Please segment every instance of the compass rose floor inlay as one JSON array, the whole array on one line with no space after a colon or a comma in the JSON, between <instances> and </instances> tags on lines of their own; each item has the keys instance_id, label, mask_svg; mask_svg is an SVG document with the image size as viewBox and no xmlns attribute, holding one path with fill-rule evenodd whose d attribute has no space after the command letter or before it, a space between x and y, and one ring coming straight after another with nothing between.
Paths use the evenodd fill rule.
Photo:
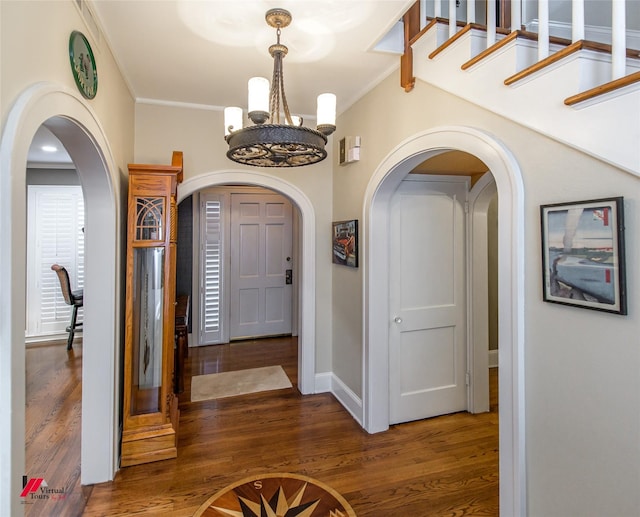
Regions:
<instances>
[{"instance_id":1,"label":"compass rose floor inlay","mask_svg":"<svg viewBox=\"0 0 640 517\"><path fill-rule=\"evenodd\" d=\"M195 512L194 517L319 517L356 517L355 512L343 497L332 488L319 481L303 475L284 473L266 474L249 477L230 485L210 498Z\"/></svg>"}]
</instances>

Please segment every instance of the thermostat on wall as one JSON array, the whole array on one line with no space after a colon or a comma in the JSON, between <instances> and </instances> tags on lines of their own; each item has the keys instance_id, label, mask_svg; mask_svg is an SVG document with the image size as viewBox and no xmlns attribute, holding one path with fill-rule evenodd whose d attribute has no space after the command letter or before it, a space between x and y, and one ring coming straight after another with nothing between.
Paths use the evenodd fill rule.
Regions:
<instances>
[{"instance_id":1,"label":"thermostat on wall","mask_svg":"<svg viewBox=\"0 0 640 517\"><path fill-rule=\"evenodd\" d=\"M360 159L360 154L361 136L346 136L340 140L340 146L339 161L340 165L343 165L357 161Z\"/></svg>"}]
</instances>

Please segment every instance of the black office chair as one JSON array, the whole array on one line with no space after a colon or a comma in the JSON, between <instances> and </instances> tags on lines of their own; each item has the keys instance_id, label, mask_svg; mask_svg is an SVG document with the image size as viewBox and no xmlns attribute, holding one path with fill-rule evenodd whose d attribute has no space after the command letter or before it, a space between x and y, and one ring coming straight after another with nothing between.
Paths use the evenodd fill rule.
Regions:
<instances>
[{"instance_id":1,"label":"black office chair","mask_svg":"<svg viewBox=\"0 0 640 517\"><path fill-rule=\"evenodd\" d=\"M79 307L83 307L83 290L72 291L67 270L62 266L55 264L50 267L57 275L58 277L62 293L64 299L67 304L72 306L71 323L66 329L69 334L67 344L67 350L71 350L76 329L81 329L83 323L77 323L77 312Z\"/></svg>"}]
</instances>

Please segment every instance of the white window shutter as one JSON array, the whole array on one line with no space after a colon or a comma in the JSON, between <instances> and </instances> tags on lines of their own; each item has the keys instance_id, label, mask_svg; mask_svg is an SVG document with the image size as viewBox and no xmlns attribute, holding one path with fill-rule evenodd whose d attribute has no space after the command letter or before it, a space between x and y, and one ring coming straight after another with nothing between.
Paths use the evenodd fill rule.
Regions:
<instances>
[{"instance_id":1,"label":"white window shutter","mask_svg":"<svg viewBox=\"0 0 640 517\"><path fill-rule=\"evenodd\" d=\"M82 289L84 282L84 206L81 186L28 186L28 241L27 320L26 337L37 337L64 333L70 321L71 307L64 302L57 276L51 269L51 265L56 263L65 267L69 273L72 290ZM79 321L83 321L81 308L79 312Z\"/></svg>"},{"instance_id":2,"label":"white window shutter","mask_svg":"<svg viewBox=\"0 0 640 517\"><path fill-rule=\"evenodd\" d=\"M202 247L201 260L201 300L199 341L199 345L212 344L222 342L221 306L222 259L223 242L222 221L222 196L210 194L203 194L201 198L201 226L200 242Z\"/></svg>"}]
</instances>

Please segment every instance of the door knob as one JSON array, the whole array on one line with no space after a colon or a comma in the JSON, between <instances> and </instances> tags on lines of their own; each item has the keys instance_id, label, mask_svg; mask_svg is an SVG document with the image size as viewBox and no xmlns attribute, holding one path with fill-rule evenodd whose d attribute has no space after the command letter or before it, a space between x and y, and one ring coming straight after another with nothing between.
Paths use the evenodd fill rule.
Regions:
<instances>
[{"instance_id":1,"label":"door knob","mask_svg":"<svg viewBox=\"0 0 640 517\"><path fill-rule=\"evenodd\" d=\"M400 324L401 324L403 320L402 319L401 317L395 317L394 320L395 323Z\"/></svg>"}]
</instances>

